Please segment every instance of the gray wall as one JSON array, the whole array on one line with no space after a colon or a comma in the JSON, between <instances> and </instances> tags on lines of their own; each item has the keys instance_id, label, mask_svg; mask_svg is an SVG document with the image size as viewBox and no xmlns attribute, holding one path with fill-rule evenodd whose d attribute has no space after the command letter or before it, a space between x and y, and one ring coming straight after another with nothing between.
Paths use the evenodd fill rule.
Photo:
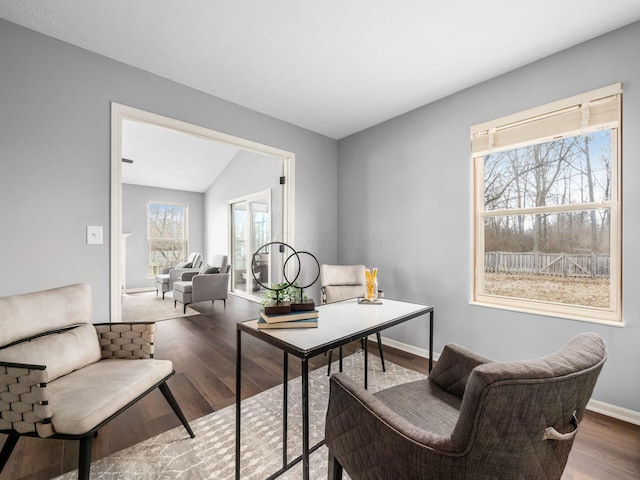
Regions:
<instances>
[{"instance_id":1,"label":"gray wall","mask_svg":"<svg viewBox=\"0 0 640 480\"><path fill-rule=\"evenodd\" d=\"M94 321L109 321L110 123L110 102L115 102L202 126L296 153L296 229L306 239L304 247L320 253L325 261L335 261L337 256L336 226L337 222L337 141L328 138L53 39L0 19L0 217L2 221L0 296L32 291L80 282L90 284L93 294ZM103 245L86 245L86 225L103 225L105 241Z\"/></svg>"},{"instance_id":2,"label":"gray wall","mask_svg":"<svg viewBox=\"0 0 640 480\"><path fill-rule=\"evenodd\" d=\"M533 358L553 352L578 333L592 330L602 336L608 344L609 359L601 375L594 396L599 400L640 412L640 321L640 274L640 221L640 190L637 185L640 174L640 135L640 66L637 47L640 43L640 22L524 67L339 141L338 193L339 215L339 262L379 266L380 285L388 296L433 304L435 308L435 351L440 352L444 343L459 343L499 360ZM471 265L471 170L469 129L471 125L621 81L623 85L624 132L623 159L624 264L623 275L625 328L518 313L469 305ZM415 320L386 334L391 338L419 347L428 346L425 322Z\"/></svg>"},{"instance_id":3,"label":"gray wall","mask_svg":"<svg viewBox=\"0 0 640 480\"><path fill-rule=\"evenodd\" d=\"M207 256L220 253L230 255L229 247L229 200L267 190L271 190L272 206L272 232L282 232L282 187L279 183L279 179L282 174L281 160L276 158L241 150L227 166L221 174L205 193L205 206L206 228L205 235Z\"/></svg>"},{"instance_id":4,"label":"gray wall","mask_svg":"<svg viewBox=\"0 0 640 480\"><path fill-rule=\"evenodd\" d=\"M122 184L122 232L131 234L126 241L126 285L127 289L155 287L155 280L147 278L148 264L147 219L148 203L153 202L165 202L171 204L183 204L188 205L188 251L204 253L204 194L200 193L127 184Z\"/></svg>"}]
</instances>

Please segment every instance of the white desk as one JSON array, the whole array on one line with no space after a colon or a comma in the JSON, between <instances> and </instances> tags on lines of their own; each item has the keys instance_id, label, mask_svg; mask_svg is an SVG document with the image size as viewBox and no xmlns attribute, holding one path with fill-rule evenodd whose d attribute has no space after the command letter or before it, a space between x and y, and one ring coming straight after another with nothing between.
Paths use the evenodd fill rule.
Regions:
<instances>
[{"instance_id":1,"label":"white desk","mask_svg":"<svg viewBox=\"0 0 640 480\"><path fill-rule=\"evenodd\" d=\"M241 387L241 333L247 333L281 349L284 353L283 366L284 399L283 404L283 467L268 478L275 478L299 462L303 461L303 480L309 480L309 455L325 442L319 443L310 448L309 443L308 380L308 359L317 355L417 317L429 314L429 372L432 368L433 334L433 307L388 299L384 299L381 305L359 304L356 299L319 306L318 327L305 329L276 329L258 330L257 319L237 324L236 393L236 479L240 479ZM287 385L288 357L289 353L302 360L302 399L303 443L302 454L289 462L287 458ZM367 342L363 342L365 346L364 365L365 389L367 386Z\"/></svg>"}]
</instances>

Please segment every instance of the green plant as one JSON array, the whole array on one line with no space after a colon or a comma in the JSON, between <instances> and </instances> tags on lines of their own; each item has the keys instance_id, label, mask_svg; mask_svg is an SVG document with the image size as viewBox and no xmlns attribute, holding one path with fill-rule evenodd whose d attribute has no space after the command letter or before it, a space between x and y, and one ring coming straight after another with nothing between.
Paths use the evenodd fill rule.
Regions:
<instances>
[{"instance_id":1,"label":"green plant","mask_svg":"<svg viewBox=\"0 0 640 480\"><path fill-rule=\"evenodd\" d=\"M290 285L286 282L281 283L277 283L271 284L271 290L267 290L262 294L263 298L262 304L263 306L271 303L281 303L290 299L289 295L289 291Z\"/></svg>"},{"instance_id":2,"label":"green plant","mask_svg":"<svg viewBox=\"0 0 640 480\"><path fill-rule=\"evenodd\" d=\"M281 283L277 283L271 284L271 290L267 290L262 294L263 298L262 305L264 306L271 303L280 303L288 301L297 302L306 301L308 298L296 282L290 284L286 281Z\"/></svg>"},{"instance_id":3,"label":"green plant","mask_svg":"<svg viewBox=\"0 0 640 480\"><path fill-rule=\"evenodd\" d=\"M299 287L296 281L291 285L290 285L287 292L289 297L290 301L297 302L305 302L308 298L304 293L303 289Z\"/></svg>"}]
</instances>

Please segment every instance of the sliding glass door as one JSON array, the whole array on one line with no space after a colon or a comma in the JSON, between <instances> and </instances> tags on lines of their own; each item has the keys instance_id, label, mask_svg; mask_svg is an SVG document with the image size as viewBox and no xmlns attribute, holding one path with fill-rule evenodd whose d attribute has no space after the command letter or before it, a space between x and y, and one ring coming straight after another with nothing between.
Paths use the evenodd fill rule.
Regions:
<instances>
[{"instance_id":1,"label":"sliding glass door","mask_svg":"<svg viewBox=\"0 0 640 480\"><path fill-rule=\"evenodd\" d=\"M252 268L260 282L268 286L271 281L268 255L259 255L253 260L253 255L261 246L271 242L271 191L265 191L230 201L231 233L232 291L237 294L259 300L263 289L253 278Z\"/></svg>"}]
</instances>

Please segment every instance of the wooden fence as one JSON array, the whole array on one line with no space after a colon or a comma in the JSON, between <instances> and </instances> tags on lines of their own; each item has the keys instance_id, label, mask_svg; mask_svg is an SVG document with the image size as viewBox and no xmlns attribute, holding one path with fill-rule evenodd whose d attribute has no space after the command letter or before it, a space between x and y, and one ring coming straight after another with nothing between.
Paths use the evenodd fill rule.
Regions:
<instances>
[{"instance_id":1,"label":"wooden fence","mask_svg":"<svg viewBox=\"0 0 640 480\"><path fill-rule=\"evenodd\" d=\"M530 252L485 252L485 272L498 273L526 274L597 278L610 276L610 254L574 254Z\"/></svg>"}]
</instances>

